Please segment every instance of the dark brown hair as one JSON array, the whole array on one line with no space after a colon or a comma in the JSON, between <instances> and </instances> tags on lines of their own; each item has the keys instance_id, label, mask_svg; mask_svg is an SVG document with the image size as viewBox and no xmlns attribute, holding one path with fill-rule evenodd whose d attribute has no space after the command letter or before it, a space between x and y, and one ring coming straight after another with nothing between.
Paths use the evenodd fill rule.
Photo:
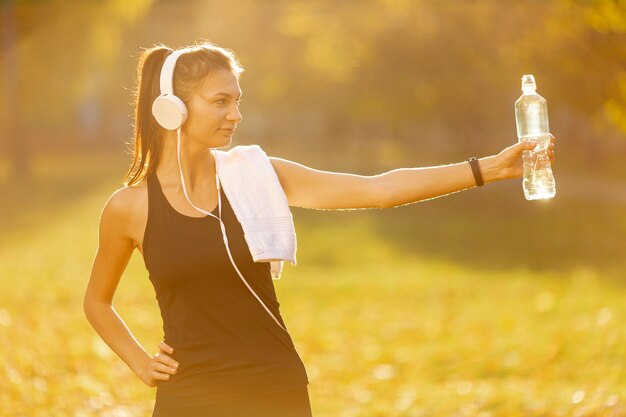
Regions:
<instances>
[{"instance_id":1,"label":"dark brown hair","mask_svg":"<svg viewBox=\"0 0 626 417\"><path fill-rule=\"evenodd\" d=\"M138 61L136 86L133 92L134 99L134 111L133 156L133 161L123 180L125 186L130 186L140 182L149 174L155 170L159 162L162 149L162 141L165 131L156 121L152 113L152 103L160 93L160 72L166 57L174 51L162 43L143 50L139 57ZM188 106L192 95L199 90L206 76L219 69L224 69L233 72L238 78L244 70L232 51L218 46L211 42L204 41L190 46L184 47L187 51L178 58L174 74L173 87L175 94Z\"/></svg>"}]
</instances>

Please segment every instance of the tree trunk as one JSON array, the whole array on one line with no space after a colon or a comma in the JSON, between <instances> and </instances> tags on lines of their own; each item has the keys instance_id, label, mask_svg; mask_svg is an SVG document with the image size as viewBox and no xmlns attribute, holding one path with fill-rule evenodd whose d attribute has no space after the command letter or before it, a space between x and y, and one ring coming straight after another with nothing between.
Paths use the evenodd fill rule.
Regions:
<instances>
[{"instance_id":1,"label":"tree trunk","mask_svg":"<svg viewBox=\"0 0 626 417\"><path fill-rule=\"evenodd\" d=\"M31 176L30 157L26 137L23 133L20 110L19 78L18 74L19 68L17 42L18 36L17 15L15 11L15 5L13 0L9 0L0 11L0 21L2 48L2 63L4 71L4 84L3 93L0 99L4 101L5 117L5 128L2 134L9 161L9 181L28 181Z\"/></svg>"}]
</instances>

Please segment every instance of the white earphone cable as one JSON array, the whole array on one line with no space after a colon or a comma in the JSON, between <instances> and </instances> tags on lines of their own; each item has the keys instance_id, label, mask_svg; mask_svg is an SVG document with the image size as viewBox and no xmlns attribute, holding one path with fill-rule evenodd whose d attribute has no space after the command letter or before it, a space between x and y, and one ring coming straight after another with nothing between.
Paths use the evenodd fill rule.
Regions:
<instances>
[{"instance_id":1,"label":"white earphone cable","mask_svg":"<svg viewBox=\"0 0 626 417\"><path fill-rule=\"evenodd\" d=\"M183 175L180 156L181 130L180 126L177 130L177 149L178 163L182 187L186 198L190 205L191 205L197 210L203 213L216 218L219 220L223 239L231 263L239 276L246 286L266 311L281 328L287 332L287 330L276 318L273 314L258 296L250 286L237 267L229 248L225 226L221 218L221 190L219 178L217 172L217 157L214 152L213 154L215 162L216 176L216 182L218 197L218 211L219 217L196 206L192 203L188 196Z\"/></svg>"}]
</instances>

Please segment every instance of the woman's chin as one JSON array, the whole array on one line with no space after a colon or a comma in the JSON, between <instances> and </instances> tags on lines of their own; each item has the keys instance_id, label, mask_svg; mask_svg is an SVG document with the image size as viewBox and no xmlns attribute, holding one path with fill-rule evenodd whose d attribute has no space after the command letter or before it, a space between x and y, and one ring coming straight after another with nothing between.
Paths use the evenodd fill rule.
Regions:
<instances>
[{"instance_id":1,"label":"woman's chin","mask_svg":"<svg viewBox=\"0 0 626 417\"><path fill-rule=\"evenodd\" d=\"M215 141L210 147L210 148L215 149L224 148L230 146L232 142L232 136L231 136L224 140L225 139L223 139L219 141Z\"/></svg>"}]
</instances>

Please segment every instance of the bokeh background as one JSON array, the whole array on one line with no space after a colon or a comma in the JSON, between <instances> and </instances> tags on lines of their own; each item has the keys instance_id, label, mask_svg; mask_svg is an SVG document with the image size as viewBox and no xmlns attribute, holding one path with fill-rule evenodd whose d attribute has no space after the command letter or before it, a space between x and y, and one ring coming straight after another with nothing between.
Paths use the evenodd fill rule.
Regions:
<instances>
[{"instance_id":1,"label":"bokeh background","mask_svg":"<svg viewBox=\"0 0 626 417\"><path fill-rule=\"evenodd\" d=\"M82 300L97 246L99 216L108 197L119 187L131 161L132 105L137 59L142 49L160 42L175 48L206 39L233 50L246 70L241 79L243 118L232 145L257 143L271 156L287 158L317 169L372 175L402 167L436 166L494 154L517 141L513 105L521 93L521 75L533 74L549 108L551 132L556 136L556 199L545 201L525 201L520 180L509 180L423 202L385 210L318 211L293 208L298 240L298 266L285 265L282 279L274 282L285 320L308 371L312 405L315 416L626 416L626 269L624 263L626 252L626 4L623 0L465 1L460 0L224 1L199 0L1 1L0 12L0 383L0 416L150 416L155 390L144 385L92 329L83 314ZM132 258L118 288L113 304L139 342L154 354L163 335L156 300L138 251Z\"/></svg>"}]
</instances>

